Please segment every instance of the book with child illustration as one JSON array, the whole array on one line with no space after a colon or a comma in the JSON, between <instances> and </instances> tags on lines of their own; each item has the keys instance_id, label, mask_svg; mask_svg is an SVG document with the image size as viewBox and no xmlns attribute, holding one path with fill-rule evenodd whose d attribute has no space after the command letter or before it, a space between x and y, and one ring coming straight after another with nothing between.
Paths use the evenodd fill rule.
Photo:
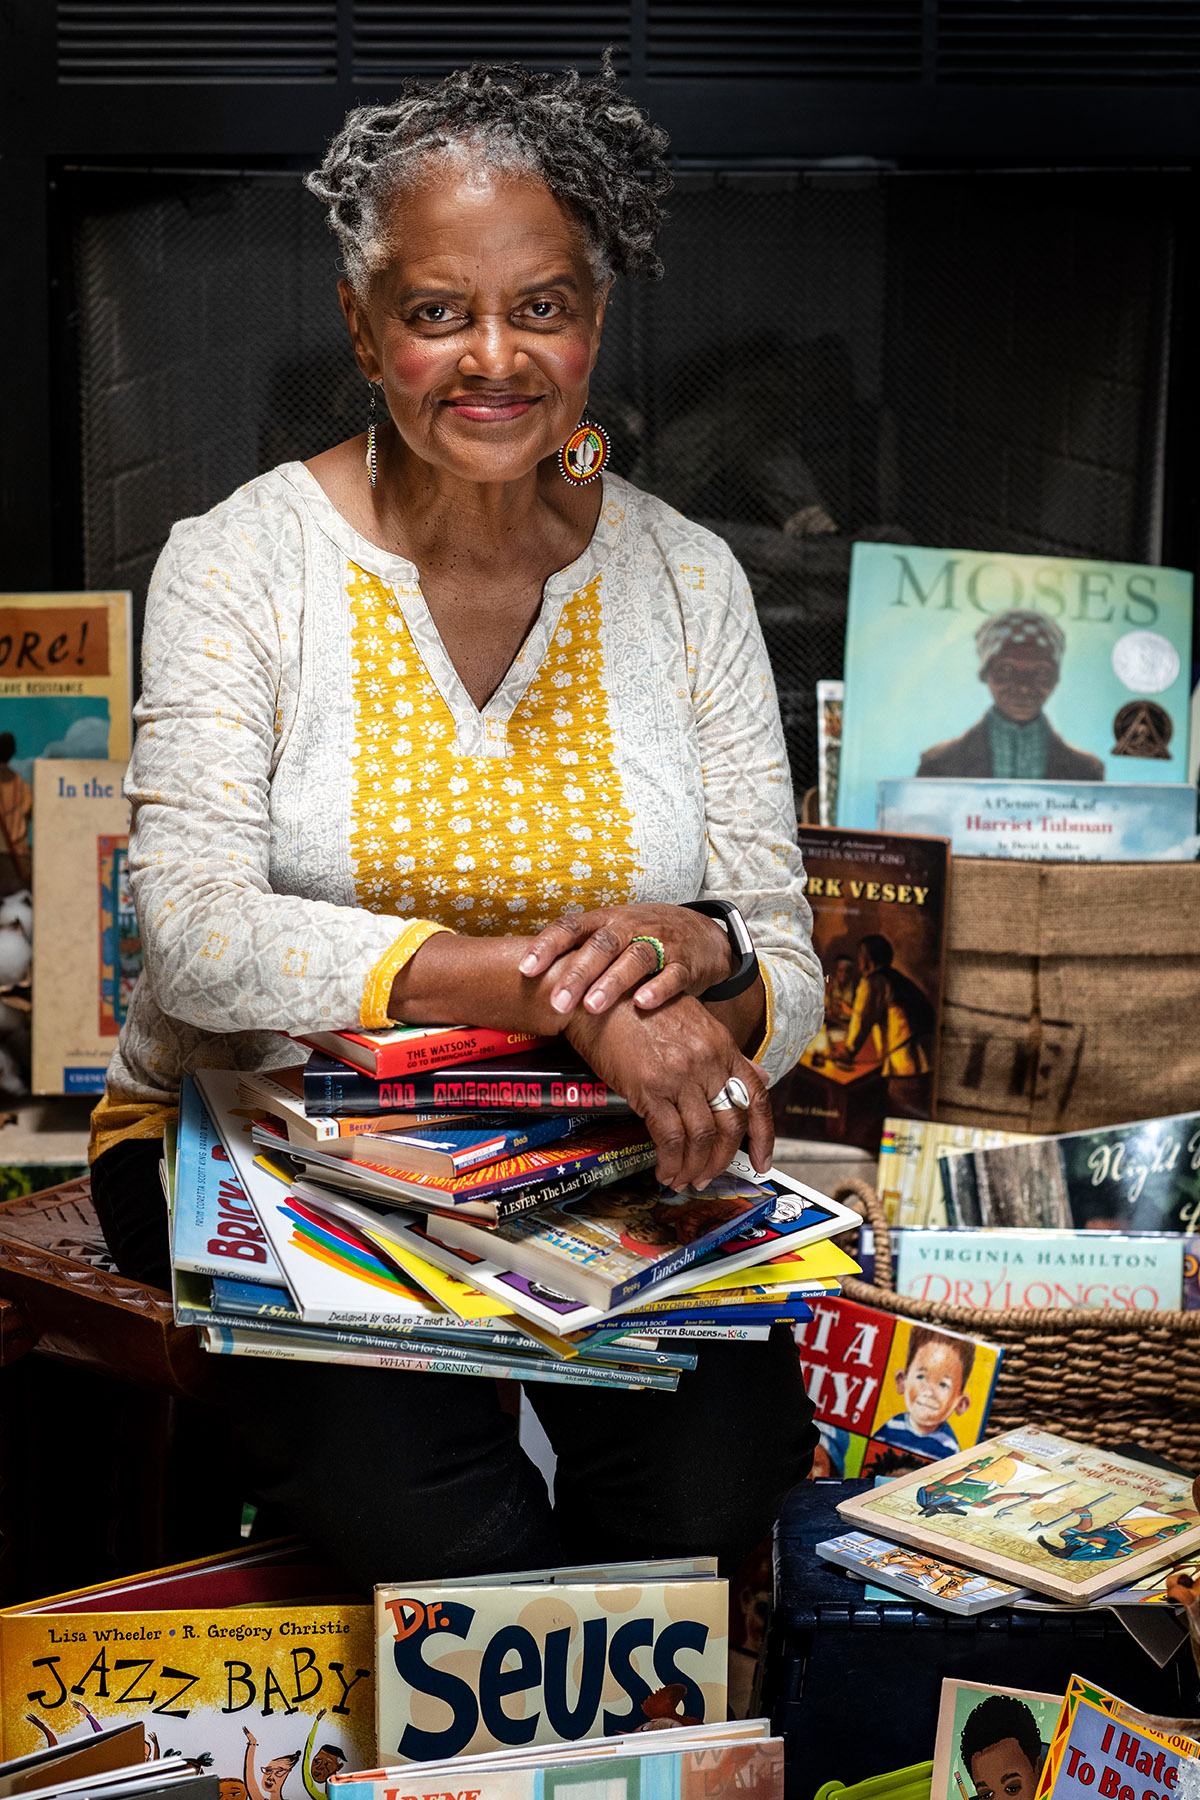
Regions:
<instances>
[{"instance_id":1,"label":"book with child illustration","mask_svg":"<svg viewBox=\"0 0 1200 1800\"><path fill-rule=\"evenodd\" d=\"M963 1616L970 1616L1002 1606L1012 1606L1027 1590L927 1553L855 1530L815 1545L816 1555L873 1586L884 1588L903 1597Z\"/></svg>"},{"instance_id":2,"label":"book with child illustration","mask_svg":"<svg viewBox=\"0 0 1200 1800\"><path fill-rule=\"evenodd\" d=\"M1186 1477L1036 1429L1017 1429L839 1503L838 1512L847 1523L1078 1605L1200 1549L1200 1521Z\"/></svg>"},{"instance_id":3,"label":"book with child illustration","mask_svg":"<svg viewBox=\"0 0 1200 1800\"><path fill-rule=\"evenodd\" d=\"M1062 1706L1062 1696L947 1678L942 1680L930 1800L983 1800L983 1796L1004 1795L1007 1800L1033 1800Z\"/></svg>"},{"instance_id":4,"label":"book with child illustration","mask_svg":"<svg viewBox=\"0 0 1200 1800\"><path fill-rule=\"evenodd\" d=\"M428 1762L517 1745L535 1746L636 1731L654 1717L653 1697L679 1688L678 1723L700 1724L725 1718L729 1585L718 1577L715 1557L593 1566L376 1586L375 1596L377 1737L382 1760Z\"/></svg>"},{"instance_id":5,"label":"book with child illustration","mask_svg":"<svg viewBox=\"0 0 1200 1800\"><path fill-rule=\"evenodd\" d=\"M179 1751L249 1796L276 1793L290 1774L299 1792L322 1786L334 1772L368 1767L374 1755L371 1610L368 1602L344 1598L344 1579L293 1540L259 1545L12 1607L0 1614L0 1685L4 1758L31 1753L50 1742L87 1744L100 1729L141 1721L152 1757Z\"/></svg>"},{"instance_id":6,"label":"book with child illustration","mask_svg":"<svg viewBox=\"0 0 1200 1800\"><path fill-rule=\"evenodd\" d=\"M928 1327L854 1301L814 1300L814 1321L794 1328L802 1369L821 1439L813 1473L844 1479L870 1474L891 1474L943 1458L982 1440L1002 1356L1000 1346L945 1329Z\"/></svg>"},{"instance_id":7,"label":"book with child illustration","mask_svg":"<svg viewBox=\"0 0 1200 1800\"><path fill-rule=\"evenodd\" d=\"M949 845L944 839L802 827L797 834L808 876L807 895L813 914L812 943L825 975L825 1018L794 1069L772 1091L772 1104L778 1131L802 1138L847 1143L875 1152L879 1149L885 1117L896 1114L921 1119L931 1118L935 1096L949 874Z\"/></svg>"}]
</instances>

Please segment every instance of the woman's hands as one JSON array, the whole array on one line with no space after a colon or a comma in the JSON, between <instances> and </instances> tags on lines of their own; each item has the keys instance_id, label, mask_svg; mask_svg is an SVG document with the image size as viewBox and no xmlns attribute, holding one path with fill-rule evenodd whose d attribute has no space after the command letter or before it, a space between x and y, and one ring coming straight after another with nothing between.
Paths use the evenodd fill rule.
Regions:
<instances>
[{"instance_id":1,"label":"woman's hands","mask_svg":"<svg viewBox=\"0 0 1200 1800\"><path fill-rule=\"evenodd\" d=\"M664 1184L678 1190L688 1185L703 1187L726 1168L748 1131L748 1151L754 1168L763 1173L772 1165L774 1127L764 1079L758 1067L741 1054L728 1030L696 999L685 995L647 1012L626 997L599 1016L578 1008L567 1021L564 1035L597 1074L625 1098L647 1126L659 1153L655 1172ZM744 1082L751 1098L749 1108L712 1111L709 1102L733 1075Z\"/></svg>"},{"instance_id":2,"label":"woman's hands","mask_svg":"<svg viewBox=\"0 0 1200 1800\"><path fill-rule=\"evenodd\" d=\"M728 939L722 927L711 918L676 905L640 904L564 915L542 929L519 965L523 976L537 978L554 968L551 1006L565 1017L581 1006L589 1013L602 1014L633 989L635 1006L650 1011L681 995L698 995L730 975L732 964ZM641 939L660 939L665 951L665 965L658 974L656 946Z\"/></svg>"}]
</instances>

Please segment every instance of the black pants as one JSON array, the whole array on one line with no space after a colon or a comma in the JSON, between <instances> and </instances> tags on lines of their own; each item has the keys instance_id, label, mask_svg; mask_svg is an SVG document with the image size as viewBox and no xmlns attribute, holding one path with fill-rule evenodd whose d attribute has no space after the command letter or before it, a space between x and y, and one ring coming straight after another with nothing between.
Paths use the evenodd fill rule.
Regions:
<instances>
[{"instance_id":1,"label":"black pants","mask_svg":"<svg viewBox=\"0 0 1200 1800\"><path fill-rule=\"evenodd\" d=\"M588 1562L716 1553L728 1574L770 1528L783 1496L810 1468L816 1435L790 1332L778 1327L767 1343L705 1343L674 1394L528 1383L525 1390L558 1456L554 1503L518 1444L515 1420L501 1409L495 1383L478 1379L250 1358L222 1359L219 1373L245 1464L248 1488L367 1590L376 1582ZM158 1175L159 1141L133 1141L114 1146L92 1165L92 1193L106 1239L121 1272L161 1287L170 1285L166 1223Z\"/></svg>"}]
</instances>

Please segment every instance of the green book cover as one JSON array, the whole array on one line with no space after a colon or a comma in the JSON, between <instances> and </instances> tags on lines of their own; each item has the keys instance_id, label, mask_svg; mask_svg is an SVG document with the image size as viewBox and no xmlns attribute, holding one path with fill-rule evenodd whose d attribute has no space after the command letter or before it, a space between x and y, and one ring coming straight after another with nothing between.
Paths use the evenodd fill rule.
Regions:
<instances>
[{"instance_id":1,"label":"green book cover","mask_svg":"<svg viewBox=\"0 0 1200 1800\"><path fill-rule=\"evenodd\" d=\"M839 828L874 828L879 779L905 777L1057 781L1186 782L1193 577L1179 570L1095 560L860 543L853 547L847 621L844 711L837 809Z\"/></svg>"}]
</instances>

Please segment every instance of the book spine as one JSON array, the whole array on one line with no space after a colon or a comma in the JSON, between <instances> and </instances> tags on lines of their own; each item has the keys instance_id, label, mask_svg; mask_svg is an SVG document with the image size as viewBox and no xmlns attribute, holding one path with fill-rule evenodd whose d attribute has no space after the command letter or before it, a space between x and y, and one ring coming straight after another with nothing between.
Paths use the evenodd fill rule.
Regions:
<instances>
[{"instance_id":1,"label":"book spine","mask_svg":"<svg viewBox=\"0 0 1200 1800\"><path fill-rule=\"evenodd\" d=\"M378 1080L391 1080L466 1063L528 1052L551 1043L552 1039L528 1034L507 1032L493 1028L471 1027L438 1036L373 1045L366 1043L374 1058L374 1075ZM337 1034L330 1034L325 1042L335 1056ZM352 1033L347 1035L357 1044L363 1044L364 1040Z\"/></svg>"},{"instance_id":2,"label":"book spine","mask_svg":"<svg viewBox=\"0 0 1200 1800\"><path fill-rule=\"evenodd\" d=\"M593 1115L629 1115L628 1103L598 1079L532 1072L521 1077L489 1078L485 1073L427 1072L397 1080L379 1080L349 1066L330 1070L305 1069L303 1080L305 1113L331 1118L428 1109L443 1112L587 1113Z\"/></svg>"},{"instance_id":3,"label":"book spine","mask_svg":"<svg viewBox=\"0 0 1200 1800\"><path fill-rule=\"evenodd\" d=\"M658 1153L653 1145L636 1144L616 1153L605 1153L604 1160L587 1164L556 1180L496 1195L492 1201L498 1222L552 1204L564 1204L595 1188L640 1172L654 1164Z\"/></svg>"},{"instance_id":4,"label":"book spine","mask_svg":"<svg viewBox=\"0 0 1200 1800\"><path fill-rule=\"evenodd\" d=\"M253 1356L275 1360L318 1361L500 1379L549 1381L565 1385L605 1386L632 1389L651 1387L673 1392L678 1383L677 1370L623 1370L615 1368L581 1367L576 1363L517 1361L481 1356L460 1363L438 1353L422 1354L336 1344L311 1343L291 1338L246 1338L225 1326L201 1326L199 1334L204 1348L213 1354Z\"/></svg>"}]
</instances>

